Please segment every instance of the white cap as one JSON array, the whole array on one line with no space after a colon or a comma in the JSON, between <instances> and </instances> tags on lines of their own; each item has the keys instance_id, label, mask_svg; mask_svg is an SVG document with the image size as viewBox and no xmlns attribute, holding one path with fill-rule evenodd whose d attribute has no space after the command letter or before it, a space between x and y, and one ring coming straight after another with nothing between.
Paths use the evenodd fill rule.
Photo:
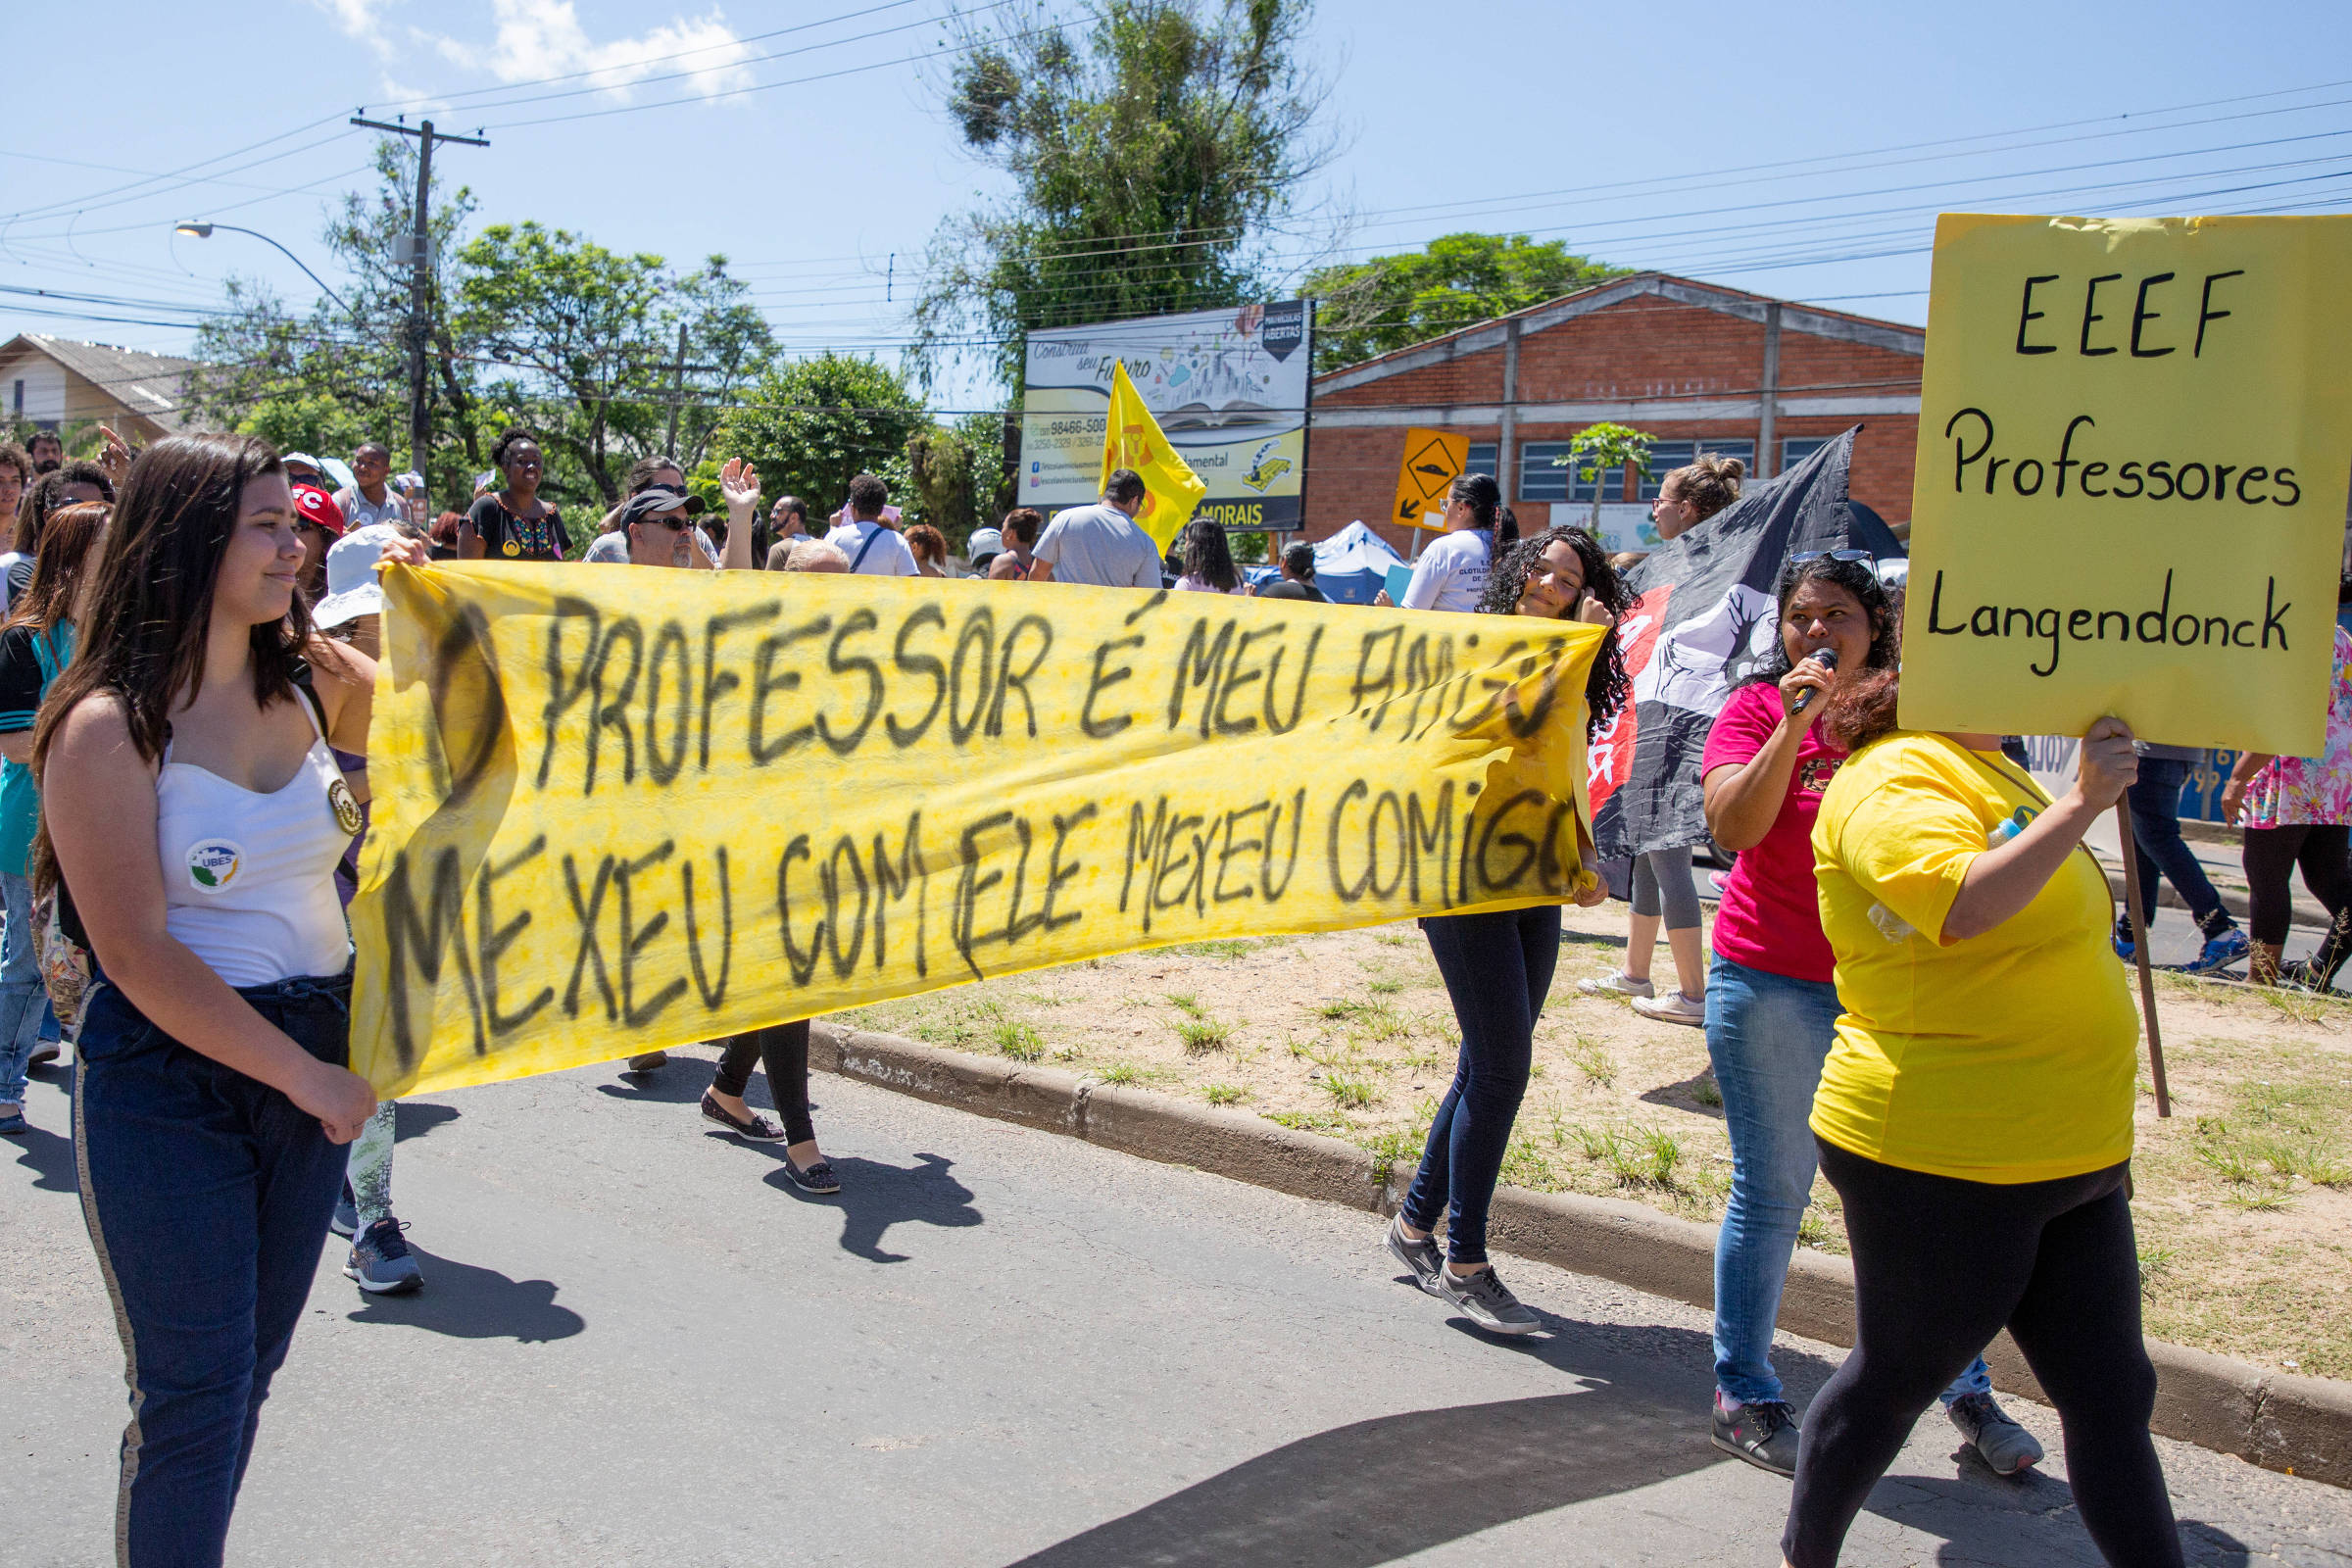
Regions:
<instances>
[{"instance_id":1,"label":"white cap","mask_svg":"<svg viewBox=\"0 0 2352 1568\"><path fill-rule=\"evenodd\" d=\"M375 524L352 530L330 547L325 560L327 594L313 608L312 622L320 629L331 628L366 613L381 613L383 599L375 568L387 544L403 536L403 531L393 524Z\"/></svg>"},{"instance_id":2,"label":"white cap","mask_svg":"<svg viewBox=\"0 0 2352 1568\"><path fill-rule=\"evenodd\" d=\"M290 452L281 454L280 465L289 465L300 464L324 476L325 471L319 460L302 452Z\"/></svg>"}]
</instances>

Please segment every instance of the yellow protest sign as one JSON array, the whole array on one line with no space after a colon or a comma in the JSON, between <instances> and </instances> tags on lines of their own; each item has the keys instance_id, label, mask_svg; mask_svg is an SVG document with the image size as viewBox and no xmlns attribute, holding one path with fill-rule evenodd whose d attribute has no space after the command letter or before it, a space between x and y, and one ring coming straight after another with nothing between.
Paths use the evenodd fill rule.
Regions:
<instances>
[{"instance_id":1,"label":"yellow protest sign","mask_svg":"<svg viewBox=\"0 0 2352 1568\"><path fill-rule=\"evenodd\" d=\"M999 974L1166 943L1360 925L1413 915L1564 900L1582 871L1585 681L1601 630L1575 623L1080 587L1016 590L945 580L480 563L386 572L388 606L369 759L374 817L351 912L357 955L352 1064L388 1096L555 1070Z\"/></svg>"},{"instance_id":2,"label":"yellow protest sign","mask_svg":"<svg viewBox=\"0 0 2352 1568\"><path fill-rule=\"evenodd\" d=\"M1133 384L1122 362L1115 365L1099 484L1105 487L1114 469L1133 468L1145 482L1148 497L1133 520L1166 553L1207 488L1168 441Z\"/></svg>"},{"instance_id":3,"label":"yellow protest sign","mask_svg":"<svg viewBox=\"0 0 2352 1568\"><path fill-rule=\"evenodd\" d=\"M1391 520L1398 525L1435 528L1443 524L1427 521L1431 514L1443 514L1450 486L1467 465L1468 437L1437 429L1410 427L1405 433L1404 449Z\"/></svg>"},{"instance_id":4,"label":"yellow protest sign","mask_svg":"<svg viewBox=\"0 0 2352 1568\"><path fill-rule=\"evenodd\" d=\"M2101 714L2118 714L2149 741L2313 756L2323 749L2348 472L2352 469L2352 218L2216 218L2111 220L1945 214L1937 223L1916 473L1899 718L1909 728L2079 735Z\"/></svg>"}]
</instances>

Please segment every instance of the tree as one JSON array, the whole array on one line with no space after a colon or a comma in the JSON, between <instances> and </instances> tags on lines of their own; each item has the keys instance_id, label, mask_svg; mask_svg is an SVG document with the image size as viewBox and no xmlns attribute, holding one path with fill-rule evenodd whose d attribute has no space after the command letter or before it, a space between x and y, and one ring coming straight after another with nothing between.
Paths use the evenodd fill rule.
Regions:
<instances>
[{"instance_id":1,"label":"tree","mask_svg":"<svg viewBox=\"0 0 2352 1568\"><path fill-rule=\"evenodd\" d=\"M872 471L883 478L902 507L913 492L907 458L908 441L932 424L921 403L899 374L870 359L827 353L817 358L784 364L768 369L722 417L709 444L713 454L748 458L758 464L762 490L770 499L791 493L805 501L815 523L846 501L849 481L861 471Z\"/></svg>"},{"instance_id":2,"label":"tree","mask_svg":"<svg viewBox=\"0 0 2352 1568\"><path fill-rule=\"evenodd\" d=\"M952 426L932 425L913 434L906 449L912 499L910 516L940 528L953 551L960 554L973 528L994 525L1012 505L1012 491L1004 463L1004 421L999 415L983 412L966 416Z\"/></svg>"},{"instance_id":3,"label":"tree","mask_svg":"<svg viewBox=\"0 0 2352 1568\"><path fill-rule=\"evenodd\" d=\"M319 236L340 272L336 289L351 310L320 298L307 314L295 315L270 291L233 276L227 281L225 307L199 327L194 353L203 366L191 378L192 409L202 421L260 435L281 449L342 456L363 440L379 440L408 462L410 269L395 262L394 241L412 231L416 154L404 138L384 137L375 146L373 190L347 192ZM435 497L469 495L468 465L475 462L467 417L472 370L444 324L436 343L435 413L444 439L421 465ZM430 284L435 299L446 299L459 238L475 206L469 189L436 194L428 227L436 243Z\"/></svg>"},{"instance_id":4,"label":"tree","mask_svg":"<svg viewBox=\"0 0 2352 1568\"><path fill-rule=\"evenodd\" d=\"M1552 299L1627 271L1569 252L1562 240L1534 242L1527 236L1464 232L1434 239L1422 252L1380 257L1321 269L1309 274L1305 291L1318 301L1315 327L1315 360L1318 372L1349 365Z\"/></svg>"},{"instance_id":5,"label":"tree","mask_svg":"<svg viewBox=\"0 0 2352 1568\"><path fill-rule=\"evenodd\" d=\"M692 422L680 419L689 467L716 422L708 406L730 400L745 376L763 367L771 351L763 319L745 302L746 288L726 272L724 258L713 256L695 274L679 279L657 254L615 254L581 236L527 221L488 226L464 250L453 331L513 370L485 391L484 401L535 429L548 456L551 491L616 503L628 465L663 446L682 325L688 363L702 366L684 383L694 398Z\"/></svg>"},{"instance_id":6,"label":"tree","mask_svg":"<svg viewBox=\"0 0 2352 1568\"><path fill-rule=\"evenodd\" d=\"M928 383L965 347L978 347L1007 388L1019 388L1026 333L1034 328L1239 304L1263 296L1262 241L1268 222L1290 206L1292 190L1329 158L1330 147L1311 134L1323 92L1296 61L1310 0L1104 0L1083 34L1025 17L964 35L946 103L972 154L1012 177L1013 196L943 222L930 252L930 278L916 306L917 368Z\"/></svg>"},{"instance_id":7,"label":"tree","mask_svg":"<svg viewBox=\"0 0 2352 1568\"><path fill-rule=\"evenodd\" d=\"M1572 438L1568 454L1552 459L1554 466L1571 466L1579 478L1595 486L1590 520L1593 531L1598 530L1602 491L1599 481L1603 475L1622 475L1629 464L1645 477L1649 470L1648 453L1654 437L1628 426L1604 421L1587 427Z\"/></svg>"}]
</instances>

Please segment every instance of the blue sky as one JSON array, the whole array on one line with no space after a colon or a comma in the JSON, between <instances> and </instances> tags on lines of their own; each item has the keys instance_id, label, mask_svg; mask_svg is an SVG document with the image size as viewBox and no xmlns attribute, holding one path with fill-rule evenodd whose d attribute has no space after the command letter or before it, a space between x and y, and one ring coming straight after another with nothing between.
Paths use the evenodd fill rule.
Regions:
<instances>
[{"instance_id":1,"label":"blue sky","mask_svg":"<svg viewBox=\"0 0 2352 1568\"><path fill-rule=\"evenodd\" d=\"M2083 0L2070 4L1686 4L1648 7L1324 0L1311 33L1339 152L1274 239L1286 265L1405 249L1462 227L1532 232L1605 259L1906 321L1924 320L1933 214L1945 209L2111 214L2352 210L2352 4ZM437 166L475 190L482 220L534 218L621 249L730 257L788 346L897 350L926 246L942 218L1000 188L938 112L945 0L612 4L610 0L242 0L232 9L124 0L96 14L48 5L11 24L18 68L0 156L0 333L37 330L172 352L231 271L306 300L313 286L273 250L241 235L174 238L174 219L205 216L262 230L323 270L318 233L332 193L363 180L369 146L345 116L431 110L445 130L489 126L490 149L450 148ZM996 19L1084 14L1075 0L960 0ZM104 297L104 304L26 295L28 288Z\"/></svg>"}]
</instances>

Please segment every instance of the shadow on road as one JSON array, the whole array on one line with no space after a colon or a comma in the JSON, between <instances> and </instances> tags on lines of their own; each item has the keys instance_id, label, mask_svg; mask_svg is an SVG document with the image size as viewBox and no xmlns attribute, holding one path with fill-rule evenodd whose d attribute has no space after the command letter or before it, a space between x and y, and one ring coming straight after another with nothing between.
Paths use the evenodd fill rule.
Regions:
<instances>
[{"instance_id":1,"label":"shadow on road","mask_svg":"<svg viewBox=\"0 0 2352 1568\"><path fill-rule=\"evenodd\" d=\"M893 1225L913 1222L948 1228L966 1228L984 1224L984 1216L972 1205L973 1192L949 1174L954 1162L934 1153L918 1153L913 1167L899 1167L860 1157L830 1157L844 1189L837 1197L804 1194L780 1167L764 1179L767 1185L809 1202L836 1205L843 1209L844 1223L840 1244L844 1250L876 1263L907 1261L907 1255L882 1250L881 1240ZM780 1162L786 1157L782 1144L747 1145Z\"/></svg>"},{"instance_id":2,"label":"shadow on road","mask_svg":"<svg viewBox=\"0 0 2352 1568\"><path fill-rule=\"evenodd\" d=\"M1689 1079L1651 1089L1638 1097L1644 1102L1721 1121L1725 1119L1720 1091L1714 1087L1711 1069L1702 1069ZM1715 1103L1709 1104L1699 1096L1702 1087L1714 1096Z\"/></svg>"},{"instance_id":3,"label":"shadow on road","mask_svg":"<svg viewBox=\"0 0 2352 1568\"><path fill-rule=\"evenodd\" d=\"M2070 1485L2034 1470L2013 1479L1996 1476L1965 1449L1955 1447L1952 1476L1892 1475L1879 1483L1866 1502L1869 1511L1923 1534L1942 1539L1936 1560L1948 1568L1974 1568L1986 1563L2070 1562L2096 1563L2102 1560L2076 1509ZM2228 1532L2196 1520L2181 1520L2179 1527L2184 1561L2199 1568L2240 1568L2251 1561L2249 1547ZM1924 1419L1938 1418L1933 1409Z\"/></svg>"},{"instance_id":4,"label":"shadow on road","mask_svg":"<svg viewBox=\"0 0 2352 1568\"><path fill-rule=\"evenodd\" d=\"M32 1190L75 1194L78 1190L72 1140L47 1131L35 1125L28 1125L26 1131L7 1143L0 1143L0 1149L13 1149L16 1153L16 1164L33 1172Z\"/></svg>"},{"instance_id":5,"label":"shadow on road","mask_svg":"<svg viewBox=\"0 0 2352 1568\"><path fill-rule=\"evenodd\" d=\"M402 1101L395 1105L395 1144L426 1136L435 1129L459 1118L462 1112L453 1107L432 1103Z\"/></svg>"},{"instance_id":6,"label":"shadow on road","mask_svg":"<svg viewBox=\"0 0 2352 1568\"><path fill-rule=\"evenodd\" d=\"M498 1272L436 1255L414 1248L426 1281L422 1290L406 1297L366 1296L349 1317L352 1322L406 1326L463 1339L512 1338L519 1343L542 1343L572 1337L585 1329L584 1318L554 1301L560 1288L548 1280L516 1281Z\"/></svg>"},{"instance_id":7,"label":"shadow on road","mask_svg":"<svg viewBox=\"0 0 2352 1568\"><path fill-rule=\"evenodd\" d=\"M1371 1568L1523 1518L1732 1461L1707 1446L1703 1402L1680 1403L1603 1384L1578 1393L1398 1414L1340 1427L1274 1449L1172 1495L1022 1559L1017 1568L1087 1568L1105 1563L1329 1568Z\"/></svg>"}]
</instances>

